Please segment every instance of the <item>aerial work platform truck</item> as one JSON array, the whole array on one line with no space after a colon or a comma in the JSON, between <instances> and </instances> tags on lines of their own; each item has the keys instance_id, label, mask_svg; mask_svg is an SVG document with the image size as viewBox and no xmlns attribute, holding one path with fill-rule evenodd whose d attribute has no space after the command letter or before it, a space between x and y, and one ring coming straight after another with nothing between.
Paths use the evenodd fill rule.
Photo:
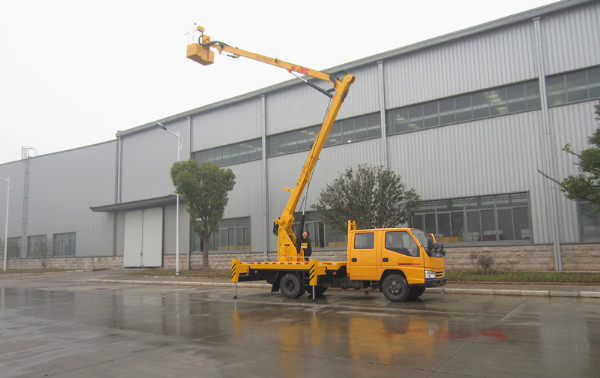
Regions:
<instances>
[{"instance_id":1,"label":"aerial work platform truck","mask_svg":"<svg viewBox=\"0 0 600 378\"><path fill-rule=\"evenodd\" d=\"M236 258L232 260L231 279L235 286L237 298L237 282L264 280L271 284L273 292L280 291L286 298L298 298L308 291L314 299L329 288L354 289L380 289L388 300L396 302L421 296L427 287L442 286L446 284L443 246L437 243L434 236L413 228L357 229L355 221L349 220L347 231L347 253L345 262L325 262L314 259L305 259L304 250L299 244L304 225L304 215L301 216L298 235L293 233L294 213L304 190L309 182L317 161L343 102L356 77L346 73L341 79L333 75L229 46L225 43L211 40L198 25L199 39L187 46L187 57L203 65L214 64L214 50L234 58L244 57L285 69L331 99L330 105L318 134L314 142L294 188L283 188L290 192L290 197L281 215L274 223L278 244L278 261L243 262ZM327 90L298 75L299 74L329 82L333 87Z\"/></svg>"}]
</instances>

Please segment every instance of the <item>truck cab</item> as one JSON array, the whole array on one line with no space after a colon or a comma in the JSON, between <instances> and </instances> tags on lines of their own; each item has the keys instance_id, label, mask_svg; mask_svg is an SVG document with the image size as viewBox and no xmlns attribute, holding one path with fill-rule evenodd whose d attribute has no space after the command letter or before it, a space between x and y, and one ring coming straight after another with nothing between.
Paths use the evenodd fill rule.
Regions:
<instances>
[{"instance_id":1,"label":"truck cab","mask_svg":"<svg viewBox=\"0 0 600 378\"><path fill-rule=\"evenodd\" d=\"M446 285L443 245L436 244L434 237L420 230L411 228L392 228L356 230L354 222L349 222L348 232L347 263L346 270L350 281L361 281L378 282L382 290L388 299L395 301L402 301L409 297L418 297L424 292L425 288Z\"/></svg>"}]
</instances>

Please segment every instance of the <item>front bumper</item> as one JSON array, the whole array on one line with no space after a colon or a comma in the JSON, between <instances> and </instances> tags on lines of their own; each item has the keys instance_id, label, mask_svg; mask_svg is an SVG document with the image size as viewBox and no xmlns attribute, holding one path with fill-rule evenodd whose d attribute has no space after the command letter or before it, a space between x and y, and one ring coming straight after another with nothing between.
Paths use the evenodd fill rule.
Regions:
<instances>
[{"instance_id":1,"label":"front bumper","mask_svg":"<svg viewBox=\"0 0 600 378\"><path fill-rule=\"evenodd\" d=\"M446 285L446 278L437 278L433 279L426 279L425 282L425 286L426 288L437 287Z\"/></svg>"}]
</instances>

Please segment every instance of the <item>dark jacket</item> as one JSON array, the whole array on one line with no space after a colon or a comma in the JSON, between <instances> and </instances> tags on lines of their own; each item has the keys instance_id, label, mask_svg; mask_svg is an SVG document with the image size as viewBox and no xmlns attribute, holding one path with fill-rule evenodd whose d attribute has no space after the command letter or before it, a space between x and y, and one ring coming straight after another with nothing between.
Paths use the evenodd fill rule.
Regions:
<instances>
[{"instance_id":1,"label":"dark jacket","mask_svg":"<svg viewBox=\"0 0 600 378\"><path fill-rule=\"evenodd\" d=\"M302 247L302 244L306 244L306 247L302 249L304 249L304 257L310 257L312 253L312 249L310 237L304 238L300 237L302 238L298 238L297 247L298 253Z\"/></svg>"}]
</instances>

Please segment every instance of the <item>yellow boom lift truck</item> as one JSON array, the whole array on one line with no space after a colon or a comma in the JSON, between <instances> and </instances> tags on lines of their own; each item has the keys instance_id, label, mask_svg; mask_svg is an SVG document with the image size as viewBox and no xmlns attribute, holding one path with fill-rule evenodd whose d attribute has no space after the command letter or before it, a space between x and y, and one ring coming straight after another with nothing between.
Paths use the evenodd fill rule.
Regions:
<instances>
[{"instance_id":1,"label":"yellow boom lift truck","mask_svg":"<svg viewBox=\"0 0 600 378\"><path fill-rule=\"evenodd\" d=\"M324 262L314 259L305 262L303 249L297 242L301 236L304 225L304 214L300 220L298 235L293 233L294 211L315 167L316 163L341 106L355 77L347 73L340 79L332 75L236 48L219 41L212 41L210 37L204 34L204 28L198 26L199 40L187 46L187 57L203 65L214 64L214 49L220 54L224 52L233 58L244 57L283 68L319 91L331 98L331 103L319 132L293 189L283 188L292 193L281 215L274 223L278 241L278 261L243 262L236 258L232 261L231 281L235 283L235 298L237 298L237 282L265 280L272 285L272 292L280 291L287 298L298 298L308 291L314 299L330 287L346 289L381 289L388 300L395 302L418 297L429 287L442 286L446 284L443 246L436 243L433 236L413 228L393 228L357 230L355 221L348 221L346 262ZM325 90L295 73L308 76L328 82L333 86L330 90Z\"/></svg>"}]
</instances>

